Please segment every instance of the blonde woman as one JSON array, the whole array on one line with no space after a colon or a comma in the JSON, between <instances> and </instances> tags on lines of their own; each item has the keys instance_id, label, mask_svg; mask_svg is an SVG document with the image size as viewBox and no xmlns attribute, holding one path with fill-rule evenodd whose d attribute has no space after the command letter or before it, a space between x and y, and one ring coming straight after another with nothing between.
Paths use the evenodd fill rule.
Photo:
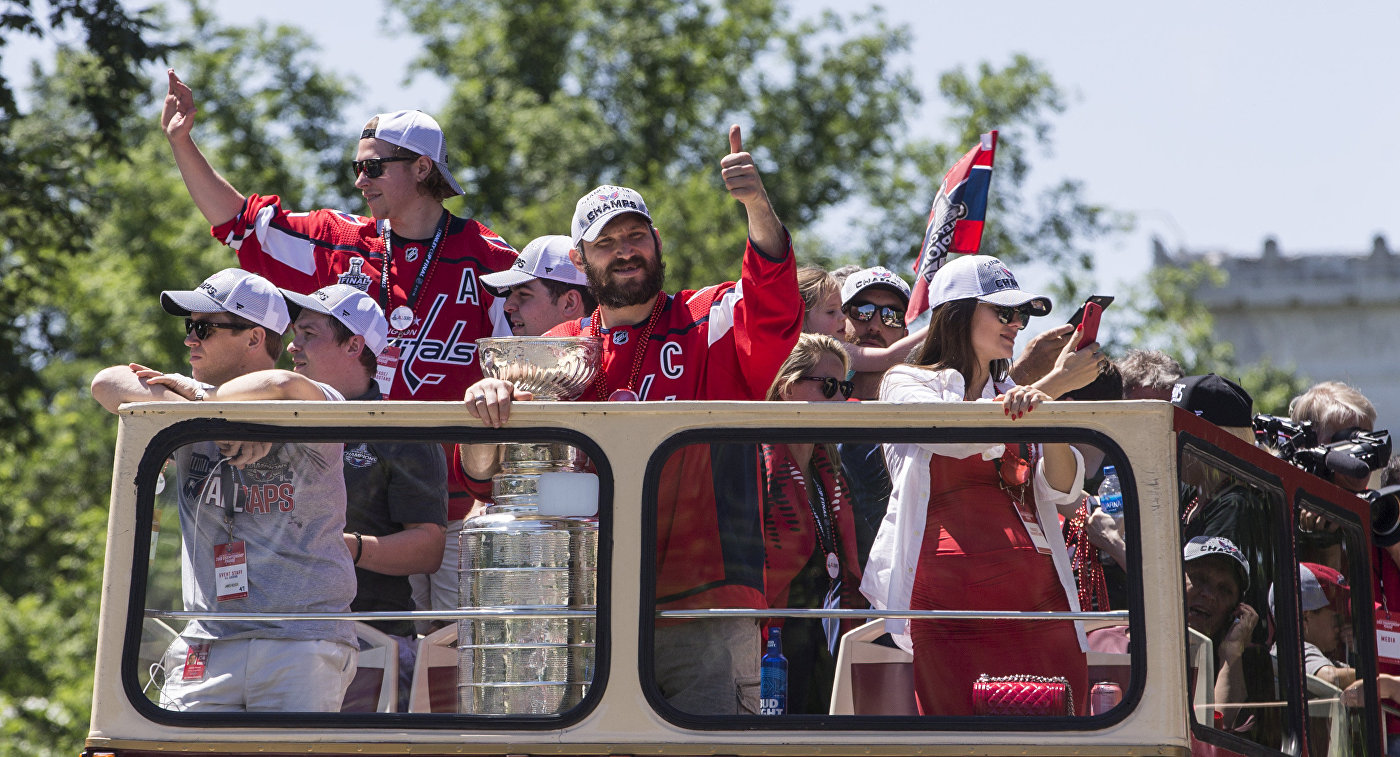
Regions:
<instances>
[{"instance_id":1,"label":"blonde woman","mask_svg":"<svg viewBox=\"0 0 1400 757\"><path fill-rule=\"evenodd\" d=\"M765 592L770 608L868 607L859 590L861 578L849 486L843 477L833 444L791 443L761 445L760 469L763 487L765 558ZM827 713L834 672L833 649L840 624L818 619L771 618L766 625L783 629L784 654L789 658L789 711L795 713ZM848 359L842 345L830 336L803 333L765 397L771 401L838 402L849 399L852 384L845 379Z\"/></svg>"}]
</instances>

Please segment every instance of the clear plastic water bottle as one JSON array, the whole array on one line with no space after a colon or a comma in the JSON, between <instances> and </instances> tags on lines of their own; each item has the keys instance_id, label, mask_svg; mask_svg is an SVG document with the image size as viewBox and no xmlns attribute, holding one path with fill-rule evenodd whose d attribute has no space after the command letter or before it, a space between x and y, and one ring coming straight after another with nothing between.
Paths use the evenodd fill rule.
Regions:
<instances>
[{"instance_id":1,"label":"clear plastic water bottle","mask_svg":"<svg viewBox=\"0 0 1400 757\"><path fill-rule=\"evenodd\" d=\"M781 629L777 627L770 627L765 652L761 661L760 686L760 715L782 715L786 713L787 705L787 680L788 660L782 653Z\"/></svg>"},{"instance_id":2,"label":"clear plastic water bottle","mask_svg":"<svg viewBox=\"0 0 1400 757\"><path fill-rule=\"evenodd\" d=\"M1116 472L1115 466L1104 466L1104 478L1098 490L1099 506L1102 511L1120 520L1123 516L1123 501L1121 484Z\"/></svg>"}]
</instances>

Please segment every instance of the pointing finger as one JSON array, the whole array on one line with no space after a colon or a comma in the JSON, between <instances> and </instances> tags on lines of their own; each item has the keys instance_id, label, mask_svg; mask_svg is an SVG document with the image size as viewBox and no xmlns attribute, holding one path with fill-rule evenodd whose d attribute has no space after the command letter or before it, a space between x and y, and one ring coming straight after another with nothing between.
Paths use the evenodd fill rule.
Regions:
<instances>
[{"instance_id":1,"label":"pointing finger","mask_svg":"<svg viewBox=\"0 0 1400 757\"><path fill-rule=\"evenodd\" d=\"M729 135L730 153L738 153L743 151L742 143L741 130L739 125L735 124L730 126Z\"/></svg>"}]
</instances>

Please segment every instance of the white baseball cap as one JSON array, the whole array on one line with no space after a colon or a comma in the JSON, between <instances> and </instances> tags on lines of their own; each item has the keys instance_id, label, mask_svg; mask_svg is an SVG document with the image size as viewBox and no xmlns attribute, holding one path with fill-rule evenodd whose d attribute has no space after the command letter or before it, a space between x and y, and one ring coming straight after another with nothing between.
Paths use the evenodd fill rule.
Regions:
<instances>
[{"instance_id":1,"label":"white baseball cap","mask_svg":"<svg viewBox=\"0 0 1400 757\"><path fill-rule=\"evenodd\" d=\"M611 185L601 185L579 199L571 224L571 238L574 248L578 247L580 241L594 241L604 226L615 217L628 213L636 213L646 218L649 223L652 219L644 201L638 192L629 188Z\"/></svg>"},{"instance_id":2,"label":"white baseball cap","mask_svg":"<svg viewBox=\"0 0 1400 757\"><path fill-rule=\"evenodd\" d=\"M911 294L910 286L900 277L886 268L879 266L859 270L847 277L841 289L841 303L844 308L859 292L871 287L885 287L899 294L907 307Z\"/></svg>"},{"instance_id":3,"label":"white baseball cap","mask_svg":"<svg viewBox=\"0 0 1400 757\"><path fill-rule=\"evenodd\" d=\"M1015 307L1029 304L1033 315L1042 316L1051 313L1052 303L1048 297L1021 290L1013 274L999 259L984 255L964 255L945 263L935 274L930 282L928 295L930 308L955 300L972 298L995 305Z\"/></svg>"},{"instance_id":4,"label":"white baseball cap","mask_svg":"<svg viewBox=\"0 0 1400 757\"><path fill-rule=\"evenodd\" d=\"M280 335L286 331L290 321L287 305L280 291L268 280L260 276L238 268L227 268L209 277L193 291L166 290L161 293L161 302L165 311L173 315L188 316L194 313L228 312L239 316Z\"/></svg>"},{"instance_id":5,"label":"white baseball cap","mask_svg":"<svg viewBox=\"0 0 1400 757\"><path fill-rule=\"evenodd\" d=\"M375 138L431 158L444 178L457 195L465 194L449 170L445 144L445 137L439 125L431 116L416 110L402 110L378 114L376 128L364 130L360 139Z\"/></svg>"},{"instance_id":6,"label":"white baseball cap","mask_svg":"<svg viewBox=\"0 0 1400 757\"><path fill-rule=\"evenodd\" d=\"M569 237L561 235L545 235L532 240L517 257L509 269L481 276L480 281L498 297L507 296L511 287L539 278L548 279L574 285L587 286L586 276L570 261L569 252L573 245Z\"/></svg>"},{"instance_id":7,"label":"white baseball cap","mask_svg":"<svg viewBox=\"0 0 1400 757\"><path fill-rule=\"evenodd\" d=\"M302 307L334 318L348 328L352 333L363 337L368 348L377 356L388 346L388 326L382 310L376 301L363 291L351 285L337 283L317 290L309 295L301 294L285 289L280 290L287 302L293 321L299 315Z\"/></svg>"}]
</instances>

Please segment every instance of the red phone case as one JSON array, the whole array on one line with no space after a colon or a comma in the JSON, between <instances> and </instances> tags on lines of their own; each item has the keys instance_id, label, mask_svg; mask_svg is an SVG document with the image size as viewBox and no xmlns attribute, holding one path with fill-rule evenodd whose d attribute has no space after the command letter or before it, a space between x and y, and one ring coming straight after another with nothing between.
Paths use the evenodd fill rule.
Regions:
<instances>
[{"instance_id":1,"label":"red phone case","mask_svg":"<svg viewBox=\"0 0 1400 757\"><path fill-rule=\"evenodd\" d=\"M1102 309L1096 302L1086 302L1082 324L1081 338L1074 350L1078 351L1096 340Z\"/></svg>"}]
</instances>

